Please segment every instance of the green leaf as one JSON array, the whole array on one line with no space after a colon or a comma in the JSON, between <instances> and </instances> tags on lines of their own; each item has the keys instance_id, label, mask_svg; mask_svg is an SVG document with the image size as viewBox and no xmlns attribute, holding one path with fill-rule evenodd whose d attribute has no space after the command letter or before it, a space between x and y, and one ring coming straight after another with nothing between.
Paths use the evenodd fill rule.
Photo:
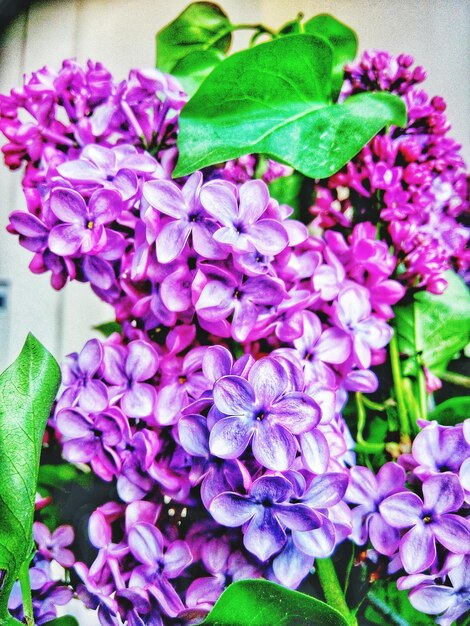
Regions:
<instances>
[{"instance_id":1,"label":"green leaf","mask_svg":"<svg viewBox=\"0 0 470 626\"><path fill-rule=\"evenodd\" d=\"M424 614L414 609L408 599L408 593L397 589L395 581L378 581L373 584L367 596L368 603L364 613L367 623L379 626L410 626L430 626L435 624L434 619L430 616Z\"/></svg>"},{"instance_id":2,"label":"green leaf","mask_svg":"<svg viewBox=\"0 0 470 626\"><path fill-rule=\"evenodd\" d=\"M333 52L332 85L333 97L336 101L342 86L344 78L344 65L354 59L357 53L358 41L356 33L350 28L330 15L326 14L320 14L307 21L304 26L306 32L323 38L331 45Z\"/></svg>"},{"instance_id":3,"label":"green leaf","mask_svg":"<svg viewBox=\"0 0 470 626\"><path fill-rule=\"evenodd\" d=\"M232 584L226 589L204 621L204 626L267 626L311 626L318 623L324 626L347 626L347 623L341 614L324 603L305 594L287 589L272 582L264 580L243 580Z\"/></svg>"},{"instance_id":4,"label":"green leaf","mask_svg":"<svg viewBox=\"0 0 470 626\"><path fill-rule=\"evenodd\" d=\"M470 416L470 396L462 396L451 398L438 405L428 416L428 420L435 420L441 424L447 426L454 426L462 422Z\"/></svg>"},{"instance_id":5,"label":"green leaf","mask_svg":"<svg viewBox=\"0 0 470 626\"><path fill-rule=\"evenodd\" d=\"M50 410L60 383L60 372L58 364L52 356L30 333L18 358L0 377L0 569L6 570L6 576L0 597L0 623L8 617L7 605L9 592L23 562L30 557L33 545L32 528L39 464L44 432Z\"/></svg>"},{"instance_id":6,"label":"green leaf","mask_svg":"<svg viewBox=\"0 0 470 626\"><path fill-rule=\"evenodd\" d=\"M415 350L414 321L413 304L403 305L394 308L396 318L394 323L398 334L398 344L400 353L409 357L403 364L403 371L405 375L416 375L418 365L416 351L421 352L422 363L438 376L447 369L448 364L453 357L466 346L470 338L470 292L461 278L454 271L449 271L444 275L449 284L446 290L442 295L436 295L423 291L415 294L416 320L417 324L416 335L417 345Z\"/></svg>"},{"instance_id":7,"label":"green leaf","mask_svg":"<svg viewBox=\"0 0 470 626\"><path fill-rule=\"evenodd\" d=\"M221 62L206 79L181 112L178 139L179 157L174 176L180 177L201 168L252 153L265 154L296 169L307 176L314 178L323 178L335 173L387 124L403 125L406 121L405 103L399 97L386 93L363 93L351 97L341 104L331 104L331 82L332 50L326 41L315 36L302 34L283 37L235 54Z\"/></svg>"},{"instance_id":8,"label":"green leaf","mask_svg":"<svg viewBox=\"0 0 470 626\"><path fill-rule=\"evenodd\" d=\"M215 4L208 2L196 2L189 5L180 15L157 34L157 67L163 71L170 72L186 57L195 52L215 50L225 54L230 47L232 26L227 16L221 8Z\"/></svg>"},{"instance_id":9,"label":"green leaf","mask_svg":"<svg viewBox=\"0 0 470 626\"><path fill-rule=\"evenodd\" d=\"M200 85L213 70L224 58L224 54L216 49L210 49L208 50L197 50L189 54L178 62L172 70L172 74L178 78L186 93L191 96L196 92Z\"/></svg>"},{"instance_id":10,"label":"green leaf","mask_svg":"<svg viewBox=\"0 0 470 626\"><path fill-rule=\"evenodd\" d=\"M46 625L43 626L79 626L79 624L75 617L67 615L68 616L63 616L55 619L44 624Z\"/></svg>"},{"instance_id":11,"label":"green leaf","mask_svg":"<svg viewBox=\"0 0 470 626\"><path fill-rule=\"evenodd\" d=\"M122 325L115 321L109 321L111 322L106 322L96 326L92 326L93 330L96 330L101 333L104 337L108 337L115 332L120 333L122 332Z\"/></svg>"},{"instance_id":12,"label":"green leaf","mask_svg":"<svg viewBox=\"0 0 470 626\"><path fill-rule=\"evenodd\" d=\"M298 214L300 207L300 194L303 178L299 173L294 172L291 176L277 178L268 185L271 197L275 198L280 204L286 204L294 208L294 217L298 218Z\"/></svg>"}]
</instances>

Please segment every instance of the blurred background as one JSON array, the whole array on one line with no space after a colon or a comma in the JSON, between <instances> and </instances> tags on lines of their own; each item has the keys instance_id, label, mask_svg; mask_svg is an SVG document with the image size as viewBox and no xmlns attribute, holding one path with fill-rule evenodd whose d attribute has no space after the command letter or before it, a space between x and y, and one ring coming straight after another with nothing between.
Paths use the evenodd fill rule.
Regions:
<instances>
[{"instance_id":1,"label":"blurred background","mask_svg":"<svg viewBox=\"0 0 470 626\"><path fill-rule=\"evenodd\" d=\"M220 0L220 4L234 22L261 22L275 28L302 11L307 17L328 12L355 29L359 38L360 51L370 48L385 49L394 54L405 52L412 55L417 63L424 66L429 76L423 88L431 95L443 95L448 105L448 116L453 128L453 136L464 145L463 156L470 163L470 1L463 0ZM76 57L81 63L89 59L103 62L118 80L125 78L132 67L152 67L155 62L155 33L180 13L189 3L185 0L70 0L38 1L0 0L0 92L5 93L22 82L22 76L47 64L58 69L64 58ZM32 254L18 246L17 238L5 233L9 213L24 207L21 186L21 172L12 173L0 164L0 371L16 357L29 330L59 359L69 352L79 351L87 339L97 334L90 327L113 319L112 308L100 302L87 285L72 282L60 293L50 287L48 275L35 276L27 269ZM249 33L237 34L235 49L248 42Z\"/></svg>"}]
</instances>

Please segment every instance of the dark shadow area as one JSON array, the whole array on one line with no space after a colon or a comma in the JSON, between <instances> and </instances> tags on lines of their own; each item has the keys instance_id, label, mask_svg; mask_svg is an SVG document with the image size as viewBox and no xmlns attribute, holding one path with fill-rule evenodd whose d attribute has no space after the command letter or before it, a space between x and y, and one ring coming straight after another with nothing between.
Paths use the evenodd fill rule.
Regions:
<instances>
[{"instance_id":1,"label":"dark shadow area","mask_svg":"<svg viewBox=\"0 0 470 626\"><path fill-rule=\"evenodd\" d=\"M35 3L34 0L0 0L0 38L1 38L5 30L11 22L23 12L28 9L28 7Z\"/></svg>"}]
</instances>

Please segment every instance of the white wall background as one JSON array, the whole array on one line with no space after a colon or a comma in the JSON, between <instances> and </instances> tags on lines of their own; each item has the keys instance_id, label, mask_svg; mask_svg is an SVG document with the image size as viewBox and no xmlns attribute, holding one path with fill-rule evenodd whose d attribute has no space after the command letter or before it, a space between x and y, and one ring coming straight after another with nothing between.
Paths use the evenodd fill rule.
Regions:
<instances>
[{"instance_id":1,"label":"white wall background","mask_svg":"<svg viewBox=\"0 0 470 626\"><path fill-rule=\"evenodd\" d=\"M431 95L441 94L446 99L454 137L465 145L464 156L470 164L470 1L462 0L218 0L234 22L262 22L275 28L301 11L308 17L324 12L331 13L354 28L359 35L360 49L381 48L396 54L405 52L413 55L417 63L424 65L429 77L425 87ZM83 63L89 58L102 61L119 79L125 78L130 68L153 66L155 53L154 35L160 28L179 14L187 4L187 0L56 0L33 7L10 26L0 47L0 92L5 93L21 83L22 75L48 64L58 68L65 57L76 57ZM12 174L0 164L0 279L11 280L10 321L8 332L3 334L0 326L0 371L18 353L28 331L32 331L59 359L69 352L78 350L92 334L91 326L112 319L112 308L99 302L87 285L71 283L59 294L51 289L48 275L34 276L27 270L31 254L18 246L17 239L5 232L8 212L24 207L19 173Z\"/></svg>"}]
</instances>

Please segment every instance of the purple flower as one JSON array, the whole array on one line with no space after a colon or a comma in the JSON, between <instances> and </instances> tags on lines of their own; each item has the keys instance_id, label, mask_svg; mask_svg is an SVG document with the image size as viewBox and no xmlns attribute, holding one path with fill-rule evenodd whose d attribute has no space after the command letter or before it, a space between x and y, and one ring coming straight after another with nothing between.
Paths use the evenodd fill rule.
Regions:
<instances>
[{"instance_id":1,"label":"purple flower","mask_svg":"<svg viewBox=\"0 0 470 626\"><path fill-rule=\"evenodd\" d=\"M321 523L317 514L304 504L290 504L289 500L293 492L291 483L282 476L263 476L254 481L248 495L242 495L232 492L225 492L215 497L210 506L210 512L216 521L226 526L235 527L247 524L243 539L245 547L261 561L265 561L282 548L286 540L285 527L296 530L310 530L319 527Z\"/></svg>"},{"instance_id":2,"label":"purple flower","mask_svg":"<svg viewBox=\"0 0 470 626\"><path fill-rule=\"evenodd\" d=\"M49 559L55 559L61 565L67 568L72 567L75 562L75 557L71 550L65 548L74 542L74 531L72 527L67 525L61 526L54 530L52 534L46 526L39 522L34 522L33 527L33 533L34 539L38 547L38 551L44 556Z\"/></svg>"},{"instance_id":3,"label":"purple flower","mask_svg":"<svg viewBox=\"0 0 470 626\"><path fill-rule=\"evenodd\" d=\"M448 576L452 586L446 586L427 582L419 585L409 593L409 599L412 605L418 610L424 613L435 615L440 615L435 622L441 626L451 626L462 615L468 612L470 603L470 555L466 554L463 558L460 564L449 571Z\"/></svg>"},{"instance_id":4,"label":"purple flower","mask_svg":"<svg viewBox=\"0 0 470 626\"><path fill-rule=\"evenodd\" d=\"M254 364L248 375L248 381L239 376L224 376L215 383L213 391L215 407L225 416L214 424L211 431L209 443L211 452L216 456L228 459L240 457L252 439L253 454L257 461L267 468L281 471L289 468L293 462L298 448L294 435L311 430L320 420L320 410L315 401L307 395L289 388L287 371L273 358L264 358Z\"/></svg>"},{"instance_id":5,"label":"purple flower","mask_svg":"<svg viewBox=\"0 0 470 626\"><path fill-rule=\"evenodd\" d=\"M369 536L375 549L382 554L391 556L395 553L399 545L400 535L397 529L385 521L379 510L380 503L387 497L395 493L404 491L406 477L404 469L398 464L390 462L382 466L375 477L369 468L358 466L351 468L349 485L346 494L347 501L360 505L353 509L352 514L353 531L352 538L359 545L364 545Z\"/></svg>"},{"instance_id":6,"label":"purple flower","mask_svg":"<svg viewBox=\"0 0 470 626\"><path fill-rule=\"evenodd\" d=\"M233 274L221 268L206 265L204 269L204 284L195 305L196 311L203 327L220 322L233 313L231 325L233 338L241 342L245 341L254 327L262 308L279 304L285 296L285 288L283 283L278 279L265 275L248 278L244 283L239 273Z\"/></svg>"},{"instance_id":7,"label":"purple flower","mask_svg":"<svg viewBox=\"0 0 470 626\"><path fill-rule=\"evenodd\" d=\"M101 380L94 378L98 371L103 359L103 349L101 343L96 339L92 339L86 343L79 355L75 354L69 355L62 367L63 383L67 388L67 401L71 407L72 403L77 402L83 410L92 412L104 410L108 405L108 395L106 386Z\"/></svg>"},{"instance_id":8,"label":"purple flower","mask_svg":"<svg viewBox=\"0 0 470 626\"><path fill-rule=\"evenodd\" d=\"M234 250L247 252L254 248L262 254L275 255L282 251L288 244L288 235L284 228L278 221L270 219L260 219L268 206L269 198L269 192L265 183L259 180L246 181L238 190L232 183L218 180L205 184L201 191L201 202L207 212L224 225L214 233L214 239L224 244L230 245Z\"/></svg>"},{"instance_id":9,"label":"purple flower","mask_svg":"<svg viewBox=\"0 0 470 626\"><path fill-rule=\"evenodd\" d=\"M164 544L163 537L158 529L150 524L142 522L132 525L128 533L128 541L131 552L136 559L141 564L134 569L129 582L130 587L138 587L148 590L162 607L166 614L174 618L185 607L178 595L168 580L178 577L181 573L192 561L191 553L187 544L181 540L173 541L164 551Z\"/></svg>"},{"instance_id":10,"label":"purple flower","mask_svg":"<svg viewBox=\"0 0 470 626\"><path fill-rule=\"evenodd\" d=\"M338 328L332 327L323 331L319 318L314 314L308 311L304 315L303 333L301 337L293 341L295 347L298 355L304 362L304 370L307 383L311 381L324 380L329 380L331 377L331 371L326 364L337 364L344 363L349 356L351 349L351 341L349 337L345 332Z\"/></svg>"},{"instance_id":11,"label":"purple flower","mask_svg":"<svg viewBox=\"0 0 470 626\"><path fill-rule=\"evenodd\" d=\"M125 349L106 344L104 355L104 377L110 383L116 386L114 398L119 397L121 408L127 416L135 418L146 418L152 414L156 397L155 388L150 384L143 382L152 378L158 370L159 358L157 353L150 343L137 340L128 344Z\"/></svg>"},{"instance_id":12,"label":"purple flower","mask_svg":"<svg viewBox=\"0 0 470 626\"><path fill-rule=\"evenodd\" d=\"M112 222L119 216L122 210L122 201L120 196L116 191L108 190L99 190L94 192L89 201L88 206L82 196L72 189L55 189L51 194L50 205L53 212L63 223L53 227L49 235L49 247L51 251L60 256L66 256L75 254L79 252L83 254L101 252L106 245L109 231L105 228L105 224Z\"/></svg>"},{"instance_id":13,"label":"purple flower","mask_svg":"<svg viewBox=\"0 0 470 626\"><path fill-rule=\"evenodd\" d=\"M392 335L392 329L382 320L371 315L371 306L367 290L361 287L347 287L340 292L334 306L334 313L333 318L339 327L351 335L353 342L353 348L355 357L359 366L366 369L370 367L371 361L371 350L382 348L388 344Z\"/></svg>"},{"instance_id":14,"label":"purple flower","mask_svg":"<svg viewBox=\"0 0 470 626\"><path fill-rule=\"evenodd\" d=\"M162 169L149 153L138 153L135 147L131 145L121 145L111 149L95 144L89 144L84 147L79 159L67 161L57 167L58 173L67 180L87 186L91 185L115 190L119 192L123 200L128 200L136 194L138 186L138 180L136 173L141 175L154 173L156 169Z\"/></svg>"},{"instance_id":15,"label":"purple flower","mask_svg":"<svg viewBox=\"0 0 470 626\"><path fill-rule=\"evenodd\" d=\"M153 180L145 183L143 191L144 196L151 206L173 219L164 223L157 234L156 241L156 249L158 261L162 263L169 263L176 259L183 249L191 233L194 250L203 257L210 259L224 259L228 253L214 240L213 235L217 228L216 222L207 215L199 201L199 195L202 182L202 175L199 171L189 178L181 190L173 181L160 180Z\"/></svg>"},{"instance_id":16,"label":"purple flower","mask_svg":"<svg viewBox=\"0 0 470 626\"><path fill-rule=\"evenodd\" d=\"M409 573L418 573L431 566L436 557L436 540L452 552L459 554L470 552L470 527L464 518L454 514L463 505L464 493L457 476L449 472L428 477L422 485L424 501L414 493L406 491L389 496L379 505L380 513L388 524L398 529L409 529L401 539L399 549L404 568Z\"/></svg>"},{"instance_id":17,"label":"purple flower","mask_svg":"<svg viewBox=\"0 0 470 626\"><path fill-rule=\"evenodd\" d=\"M59 411L56 417L57 428L64 438L63 445L63 457L73 463L91 463L94 472L104 480L109 481L117 474L121 466L121 462L114 448L121 442L124 433L128 427L127 419L117 407L111 407L101 412L87 414L76 409L63 409Z\"/></svg>"}]
</instances>

